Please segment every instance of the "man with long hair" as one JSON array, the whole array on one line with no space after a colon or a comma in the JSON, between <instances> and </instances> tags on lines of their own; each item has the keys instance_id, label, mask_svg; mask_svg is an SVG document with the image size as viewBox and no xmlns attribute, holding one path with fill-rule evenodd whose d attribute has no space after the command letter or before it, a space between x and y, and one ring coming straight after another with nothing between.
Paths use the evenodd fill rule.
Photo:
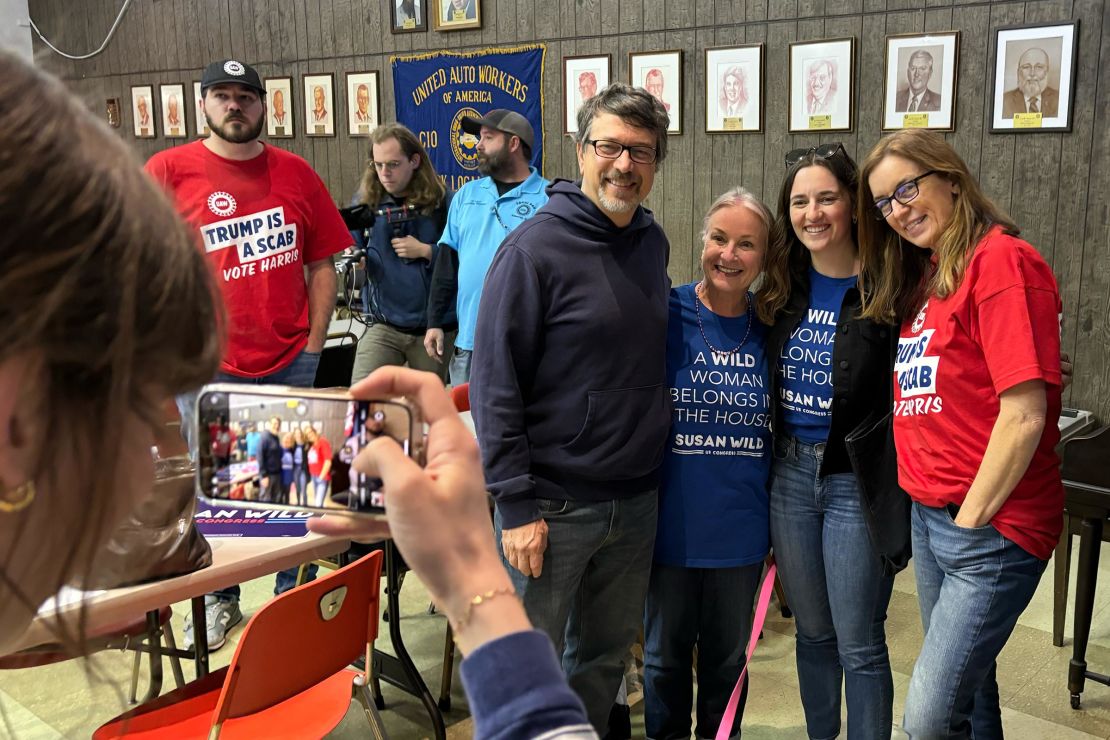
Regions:
<instances>
[{"instance_id":1,"label":"man with long hair","mask_svg":"<svg viewBox=\"0 0 1110 740\"><path fill-rule=\"evenodd\" d=\"M395 365L433 372L446 379L447 362L429 356L422 342L427 328L427 306L435 257L440 248L438 241L445 225L450 198L416 135L400 123L386 123L371 131L371 157L354 200L367 205L376 215L373 225L353 232L357 245L366 252L367 282L362 291L363 311L372 323L359 342L352 374L352 385L380 366ZM446 343L453 348L457 319L452 305L444 318Z\"/></svg>"},{"instance_id":2,"label":"man with long hair","mask_svg":"<svg viewBox=\"0 0 1110 740\"><path fill-rule=\"evenodd\" d=\"M227 342L217 381L312 387L335 303L338 281L332 256L352 244L350 236L322 180L303 158L258 141L266 121L265 89L255 69L234 59L210 63L203 73L201 87L203 112L211 133L210 137L157 153L146 163L146 171L167 190L183 219L194 229L198 247L205 253L216 278L227 312ZM242 619L237 585L206 597L207 642L212 651L225 643L227 630ZM195 456L197 441L191 438L196 392L178 397L183 429ZM276 594L294 587L296 569L277 574ZM192 646L193 632L189 618L185 628L186 644Z\"/></svg>"}]
</instances>

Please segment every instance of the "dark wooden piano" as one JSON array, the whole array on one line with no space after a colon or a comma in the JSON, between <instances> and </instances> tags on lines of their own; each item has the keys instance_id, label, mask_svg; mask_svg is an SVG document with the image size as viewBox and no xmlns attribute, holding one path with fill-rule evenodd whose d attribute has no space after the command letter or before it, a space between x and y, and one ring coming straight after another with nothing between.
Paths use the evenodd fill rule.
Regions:
<instances>
[{"instance_id":1,"label":"dark wooden piano","mask_svg":"<svg viewBox=\"0 0 1110 740\"><path fill-rule=\"evenodd\" d=\"M1075 600L1073 656L1069 664L1068 687L1072 709L1080 708L1081 696L1087 679L1110 686L1110 676L1088 670L1085 658L1090 633L1100 552L1105 521L1110 517L1110 426L1106 426L1095 432L1069 440L1064 447L1062 473L1066 496L1065 508L1068 516L1080 519L1080 545Z\"/></svg>"}]
</instances>

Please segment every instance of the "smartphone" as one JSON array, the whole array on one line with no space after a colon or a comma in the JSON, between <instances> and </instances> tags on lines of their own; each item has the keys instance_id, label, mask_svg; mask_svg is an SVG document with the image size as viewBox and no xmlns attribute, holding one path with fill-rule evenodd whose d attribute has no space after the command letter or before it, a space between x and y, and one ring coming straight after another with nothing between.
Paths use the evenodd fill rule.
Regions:
<instances>
[{"instance_id":1,"label":"smartphone","mask_svg":"<svg viewBox=\"0 0 1110 740\"><path fill-rule=\"evenodd\" d=\"M384 517L384 493L381 479L358 473L350 466L360 450L376 437L390 436L418 463L423 465L423 425L416 408L404 400L354 400L346 391L213 383L204 387L198 397L196 413L197 485L199 494L211 503L259 508Z\"/></svg>"}]
</instances>

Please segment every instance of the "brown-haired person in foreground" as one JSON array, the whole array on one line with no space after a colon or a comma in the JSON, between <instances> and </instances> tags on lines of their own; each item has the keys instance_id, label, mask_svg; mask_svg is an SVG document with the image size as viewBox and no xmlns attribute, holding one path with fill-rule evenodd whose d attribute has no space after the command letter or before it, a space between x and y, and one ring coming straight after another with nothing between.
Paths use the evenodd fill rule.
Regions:
<instances>
[{"instance_id":1,"label":"brown-haired person in foreground","mask_svg":"<svg viewBox=\"0 0 1110 740\"><path fill-rule=\"evenodd\" d=\"M907 692L904 726L915 740L959 737L1002 738L995 661L1032 596L1060 534L1064 496L1055 448L1061 407L1060 300L1052 270L1034 247L1019 238L1017 226L986 196L956 151L937 134L907 129L880 140L862 164L858 205L860 261L865 284L863 316L880 321L896 321L902 325L894 370L894 429L900 483L914 501L911 518L914 569L925 637Z\"/></svg>"},{"instance_id":2,"label":"brown-haired person in foreground","mask_svg":"<svg viewBox=\"0 0 1110 740\"><path fill-rule=\"evenodd\" d=\"M144 175L132 153L63 86L7 52L0 54L0 152L0 362L0 654L19 639L41 604L67 582L79 583L88 576L89 564L125 514L154 485L151 448L162 428L162 411L173 395L202 384L216 372L221 354L214 286L203 258L158 187Z\"/></svg>"}]
</instances>

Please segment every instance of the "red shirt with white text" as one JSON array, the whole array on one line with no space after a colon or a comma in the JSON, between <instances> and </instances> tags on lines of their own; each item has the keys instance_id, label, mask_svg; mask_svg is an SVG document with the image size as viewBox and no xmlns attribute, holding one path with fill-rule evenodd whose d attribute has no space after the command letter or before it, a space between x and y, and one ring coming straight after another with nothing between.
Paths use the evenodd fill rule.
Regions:
<instances>
[{"instance_id":1,"label":"red shirt with white text","mask_svg":"<svg viewBox=\"0 0 1110 740\"><path fill-rule=\"evenodd\" d=\"M994 227L977 245L958 290L944 300L931 295L917 316L903 323L894 375L895 385L894 429L899 465L899 482L915 501L927 506L961 505L980 467L1000 407L999 394L1023 382L1040 379L1046 384L1047 406L1044 432L1026 472L990 522L1001 534L1038 558L1048 559L1061 533L1064 496L1055 448L1059 440L1058 420L1061 407L1060 340L1059 317L1061 306L1056 281L1049 266L1031 245Z\"/></svg>"},{"instance_id":2,"label":"red shirt with white text","mask_svg":"<svg viewBox=\"0 0 1110 740\"><path fill-rule=\"evenodd\" d=\"M149 159L145 169L170 193L181 216L194 228L220 285L228 316L228 343L220 370L240 377L264 377L290 364L306 345L309 331L308 296L303 268L306 264L327 258L351 245L352 239L322 180L302 157L267 145L259 156L245 161L229 160L214 154L200 140L159 152Z\"/></svg>"}]
</instances>

